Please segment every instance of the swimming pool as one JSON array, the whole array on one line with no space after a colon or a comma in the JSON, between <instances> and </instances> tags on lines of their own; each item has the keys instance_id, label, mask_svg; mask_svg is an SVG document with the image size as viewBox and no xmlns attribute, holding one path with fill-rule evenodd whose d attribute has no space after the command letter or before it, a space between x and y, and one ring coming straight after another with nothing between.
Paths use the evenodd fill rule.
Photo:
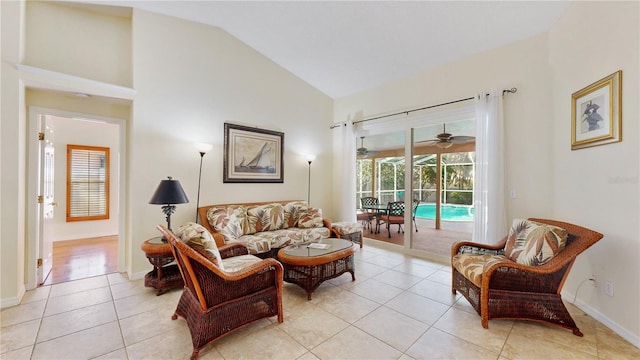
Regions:
<instances>
[{"instance_id":1,"label":"swimming pool","mask_svg":"<svg viewBox=\"0 0 640 360\"><path fill-rule=\"evenodd\" d=\"M463 205L441 204L441 219L448 221L474 221L473 213L474 214L473 208L467 205ZM415 216L420 218L435 219L435 204L420 204L417 209Z\"/></svg>"}]
</instances>

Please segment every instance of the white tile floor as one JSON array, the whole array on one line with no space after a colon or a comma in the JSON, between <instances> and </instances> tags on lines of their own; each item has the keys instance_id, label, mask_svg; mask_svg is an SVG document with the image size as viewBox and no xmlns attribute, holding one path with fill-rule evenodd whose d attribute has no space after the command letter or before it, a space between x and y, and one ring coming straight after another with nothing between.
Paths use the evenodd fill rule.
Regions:
<instances>
[{"instance_id":1,"label":"white tile floor","mask_svg":"<svg viewBox=\"0 0 640 360\"><path fill-rule=\"evenodd\" d=\"M506 359L640 359L640 350L571 305L567 305L585 336L577 337L567 330L536 323L492 320L487 330L481 327L479 317L463 297L450 295L450 266L406 256L367 245L356 254L356 281L352 282L349 273L326 282L313 293L313 300L307 301L305 292L295 285L285 284L284 295L285 322L279 325L274 318L260 321L224 337L201 351L199 359ZM177 290L156 297L154 289L144 288L142 280L129 281L119 273L37 288L27 293L21 305L1 310L0 359L188 359L192 350L189 332L184 319L170 320L181 292Z\"/></svg>"}]
</instances>

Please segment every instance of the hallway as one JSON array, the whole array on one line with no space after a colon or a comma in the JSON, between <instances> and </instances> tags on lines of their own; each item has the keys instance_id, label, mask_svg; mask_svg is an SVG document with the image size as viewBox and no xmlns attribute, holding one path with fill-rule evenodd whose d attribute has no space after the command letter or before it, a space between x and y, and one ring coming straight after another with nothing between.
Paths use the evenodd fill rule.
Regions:
<instances>
[{"instance_id":1,"label":"hallway","mask_svg":"<svg viewBox=\"0 0 640 360\"><path fill-rule=\"evenodd\" d=\"M84 239L61 241L53 242L53 268L43 285L49 285L101 275L104 275L116 272L118 263L117 258L118 236L108 236Z\"/></svg>"}]
</instances>

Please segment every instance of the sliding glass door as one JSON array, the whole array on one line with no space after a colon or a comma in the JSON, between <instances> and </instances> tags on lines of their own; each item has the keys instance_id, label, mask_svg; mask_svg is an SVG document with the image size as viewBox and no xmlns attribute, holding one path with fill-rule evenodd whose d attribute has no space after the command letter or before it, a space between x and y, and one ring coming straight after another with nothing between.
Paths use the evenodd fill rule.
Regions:
<instances>
[{"instance_id":1,"label":"sliding glass door","mask_svg":"<svg viewBox=\"0 0 640 360\"><path fill-rule=\"evenodd\" d=\"M448 257L451 244L456 241L470 240L473 226L473 179L475 164L475 143L469 134L475 133L474 124L472 120L464 122L449 123L445 126L441 124L414 129L412 167L412 191L415 207L413 217L415 224L410 249ZM465 141L453 142L454 132L464 134Z\"/></svg>"}]
</instances>

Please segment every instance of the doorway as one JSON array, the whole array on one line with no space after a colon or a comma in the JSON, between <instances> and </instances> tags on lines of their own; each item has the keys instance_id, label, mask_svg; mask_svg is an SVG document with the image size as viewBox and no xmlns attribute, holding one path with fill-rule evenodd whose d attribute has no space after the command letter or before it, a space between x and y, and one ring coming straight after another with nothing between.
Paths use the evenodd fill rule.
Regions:
<instances>
[{"instance_id":1,"label":"doorway","mask_svg":"<svg viewBox=\"0 0 640 360\"><path fill-rule=\"evenodd\" d=\"M41 141L38 133L39 125L44 122L55 135L55 141L48 143L56 152L53 180L49 186L53 188L54 198L49 203L53 205L52 221L44 226L39 209L42 204L29 202L28 209L29 213L28 232L29 250L27 254L28 274L27 289L33 289L39 285L71 280L124 270L124 210L124 163L125 125L124 120L36 107L29 107L29 164L28 175L29 193L32 198L36 198L40 195L42 179L38 167L42 160L37 150ZM110 167L110 217L103 220L67 222L66 211L68 200L67 187L67 163L66 152L68 144L109 146L113 157ZM43 274L39 265L50 255L54 270L48 274ZM51 276L57 270L57 276Z\"/></svg>"},{"instance_id":2,"label":"doorway","mask_svg":"<svg viewBox=\"0 0 640 360\"><path fill-rule=\"evenodd\" d=\"M368 159L356 159L356 178L360 187L356 189L356 197L366 194L382 199L387 194L394 199L405 200L405 209L412 208L411 212L406 211L404 231L385 231L384 235L365 231L365 237L402 246L406 252L429 257L435 256L444 259L449 256L451 244L456 241L472 239L473 211L472 207L473 181L475 118L474 106L466 106L398 120L387 120L361 124L357 136L365 136L367 146L358 145L367 149ZM459 221L443 214L442 204L448 205L447 210L462 208L469 219ZM365 172L360 169L372 169ZM425 211L434 213L426 215Z\"/></svg>"}]
</instances>

